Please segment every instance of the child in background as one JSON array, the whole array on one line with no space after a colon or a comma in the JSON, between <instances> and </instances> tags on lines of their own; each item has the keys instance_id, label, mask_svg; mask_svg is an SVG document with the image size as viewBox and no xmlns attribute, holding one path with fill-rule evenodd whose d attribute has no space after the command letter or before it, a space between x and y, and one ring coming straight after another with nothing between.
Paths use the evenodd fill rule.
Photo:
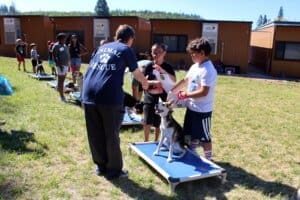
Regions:
<instances>
[{"instance_id":1,"label":"child in background","mask_svg":"<svg viewBox=\"0 0 300 200\"><path fill-rule=\"evenodd\" d=\"M26 44L23 40L19 38L19 39L16 40L16 45L15 49L16 53L16 57L18 62L18 68L19 72L21 70L20 67L21 63L23 63L23 68L24 72L26 72L25 61L26 53L27 49Z\"/></svg>"},{"instance_id":2,"label":"child in background","mask_svg":"<svg viewBox=\"0 0 300 200\"><path fill-rule=\"evenodd\" d=\"M38 60L39 54L38 56L37 49L37 45L35 43L31 43L30 46L31 49L30 54L31 58L32 68L33 73L37 73L36 68L37 68Z\"/></svg>"},{"instance_id":3,"label":"child in background","mask_svg":"<svg viewBox=\"0 0 300 200\"><path fill-rule=\"evenodd\" d=\"M71 40L69 45L68 46L71 60L71 64L70 69L72 74L72 78L74 85L76 82L76 72L80 72L81 62L81 56L82 56L88 53L88 51L86 47L82 44L79 41L77 35L73 34L71 37Z\"/></svg>"},{"instance_id":4,"label":"child in background","mask_svg":"<svg viewBox=\"0 0 300 200\"><path fill-rule=\"evenodd\" d=\"M53 58L56 64L57 79L58 81L57 85L57 89L59 93L60 96L60 100L63 102L67 102L67 101L64 95L64 83L68 70L69 66L70 58L69 50L65 43L66 43L66 34L64 33L58 33L56 37L57 41L54 45L52 49L53 49Z\"/></svg>"},{"instance_id":5,"label":"child in background","mask_svg":"<svg viewBox=\"0 0 300 200\"><path fill-rule=\"evenodd\" d=\"M53 56L53 48L52 50L54 43L54 42L49 40L47 43L48 47L48 65L51 69L51 74L56 76L57 74L56 75L55 62Z\"/></svg>"},{"instance_id":6,"label":"child in background","mask_svg":"<svg viewBox=\"0 0 300 200\"><path fill-rule=\"evenodd\" d=\"M176 92L179 100L187 99L187 108L184 121L184 133L191 136L191 141L190 148L195 151L197 146L201 145L203 148L205 156L210 161L212 157L212 147L210 129L211 131L211 120L213 108L214 94L214 90L217 78L217 73L212 63L209 58L209 55L211 51L211 47L207 39L201 38L197 38L190 42L187 47L187 51L189 52L194 63L190 68L185 78L178 83L176 85L171 91L171 94ZM180 91L186 84L187 86L186 91Z\"/></svg>"}]
</instances>

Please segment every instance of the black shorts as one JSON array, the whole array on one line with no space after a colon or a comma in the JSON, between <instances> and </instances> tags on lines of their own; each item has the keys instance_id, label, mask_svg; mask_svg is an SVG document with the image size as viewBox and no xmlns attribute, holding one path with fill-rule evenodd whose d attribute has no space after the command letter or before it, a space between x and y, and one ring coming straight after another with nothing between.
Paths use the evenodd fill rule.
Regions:
<instances>
[{"instance_id":1,"label":"black shorts","mask_svg":"<svg viewBox=\"0 0 300 200\"><path fill-rule=\"evenodd\" d=\"M160 125L161 119L159 115L155 114L155 104L151 104L145 103L143 107L144 117L144 124L149 125L151 125L155 127L159 127Z\"/></svg>"},{"instance_id":2,"label":"black shorts","mask_svg":"<svg viewBox=\"0 0 300 200\"><path fill-rule=\"evenodd\" d=\"M201 113L192 111L188 109L187 110L185 115L184 124L184 133L187 135L191 135L191 139L199 139L201 143L202 142L207 143L211 142L211 137L210 133L211 127L211 120L212 112Z\"/></svg>"},{"instance_id":3,"label":"black shorts","mask_svg":"<svg viewBox=\"0 0 300 200\"><path fill-rule=\"evenodd\" d=\"M38 63L38 61L36 60L31 60L33 68L34 67L36 67Z\"/></svg>"}]
</instances>

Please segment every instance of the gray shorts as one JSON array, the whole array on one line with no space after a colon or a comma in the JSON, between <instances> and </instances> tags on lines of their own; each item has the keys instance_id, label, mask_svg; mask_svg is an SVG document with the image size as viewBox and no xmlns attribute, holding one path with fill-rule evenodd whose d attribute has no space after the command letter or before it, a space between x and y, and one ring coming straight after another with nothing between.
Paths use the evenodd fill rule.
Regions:
<instances>
[{"instance_id":1,"label":"gray shorts","mask_svg":"<svg viewBox=\"0 0 300 200\"><path fill-rule=\"evenodd\" d=\"M67 66L56 66L56 71L57 75L58 75L62 76L67 74L69 67Z\"/></svg>"}]
</instances>

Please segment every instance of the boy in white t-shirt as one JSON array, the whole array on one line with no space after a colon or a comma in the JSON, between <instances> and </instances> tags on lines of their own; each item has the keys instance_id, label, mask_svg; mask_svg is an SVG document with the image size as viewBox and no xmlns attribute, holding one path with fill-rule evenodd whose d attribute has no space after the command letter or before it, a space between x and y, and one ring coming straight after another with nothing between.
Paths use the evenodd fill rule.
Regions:
<instances>
[{"instance_id":1,"label":"boy in white t-shirt","mask_svg":"<svg viewBox=\"0 0 300 200\"><path fill-rule=\"evenodd\" d=\"M211 118L213 109L214 93L217 77L217 73L212 63L209 58L209 55L211 51L211 47L207 39L201 38L197 38L190 42L187 47L187 51L189 52L194 63L190 68L185 78L178 83L176 85L171 91L171 93L176 93L179 100L186 100L187 109L185 114L184 125L184 133L191 136L191 142L190 146L193 151L200 144L203 148L205 157L210 160L212 156L212 147L210 131L211 127ZM181 90L187 85L186 91Z\"/></svg>"}]
</instances>

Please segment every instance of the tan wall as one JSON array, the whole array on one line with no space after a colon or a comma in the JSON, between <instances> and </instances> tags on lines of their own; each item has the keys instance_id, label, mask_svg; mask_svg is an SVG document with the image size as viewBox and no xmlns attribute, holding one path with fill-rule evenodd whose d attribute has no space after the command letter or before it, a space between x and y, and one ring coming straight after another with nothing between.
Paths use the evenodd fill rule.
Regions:
<instances>
[{"instance_id":1,"label":"tan wall","mask_svg":"<svg viewBox=\"0 0 300 200\"><path fill-rule=\"evenodd\" d=\"M300 68L299 70L300 62L298 61L277 61L273 60L272 65L271 72L270 72L272 76L281 76L296 77L300 78Z\"/></svg>"},{"instance_id":2,"label":"tan wall","mask_svg":"<svg viewBox=\"0 0 300 200\"><path fill-rule=\"evenodd\" d=\"M240 66L241 73L246 73L248 70L248 60L250 45L251 23L247 23L225 22L220 22L219 25L218 48L218 52L217 56L219 60L222 56L222 43L224 44L223 55L223 63L227 65L235 65Z\"/></svg>"},{"instance_id":3,"label":"tan wall","mask_svg":"<svg viewBox=\"0 0 300 200\"><path fill-rule=\"evenodd\" d=\"M300 77L300 61L298 61L276 60L274 56L275 54L275 47L274 45L273 54L273 58L272 63L271 74L274 76L285 76L296 77ZM274 38L274 42L279 41L281 41L300 42L300 27L290 26L276 26L276 30Z\"/></svg>"},{"instance_id":4,"label":"tan wall","mask_svg":"<svg viewBox=\"0 0 300 200\"><path fill-rule=\"evenodd\" d=\"M38 53L39 53L42 59L46 59L48 55L47 45L46 43L48 39L48 38L52 38L53 31L52 33L53 29L48 17L40 16L22 16L23 17L20 17L21 31L21 35L22 33L25 37L25 41L29 44L33 42L37 44ZM14 57L15 55L15 45L13 44L9 45L5 45L4 42L4 31L3 18L0 17L1 21L1 25L2 29L0 34L1 39L0 48L0 55L3 56L7 56ZM27 53L27 56L29 59L30 55L30 48L28 45Z\"/></svg>"},{"instance_id":5,"label":"tan wall","mask_svg":"<svg viewBox=\"0 0 300 200\"><path fill-rule=\"evenodd\" d=\"M49 26L45 27L45 23L49 23L49 18L48 17L40 16L36 17L32 16L27 16L29 17L22 17L20 21L21 21L21 30L23 34L26 34L26 41L28 44L33 43L33 42L37 44L37 48L38 52L42 59L47 59L48 56L47 41L52 38L52 34L53 34L51 25L49 24ZM30 47L28 46L28 53L30 53Z\"/></svg>"},{"instance_id":6,"label":"tan wall","mask_svg":"<svg viewBox=\"0 0 300 200\"><path fill-rule=\"evenodd\" d=\"M110 32L111 36L110 40L114 40L113 39L115 32L119 25L123 24L127 24L133 27L134 28L136 33L135 40L132 46L136 53L143 52L147 51L150 43L150 32L151 26L149 22L149 21L135 17L111 17L110 20Z\"/></svg>"},{"instance_id":7,"label":"tan wall","mask_svg":"<svg viewBox=\"0 0 300 200\"><path fill-rule=\"evenodd\" d=\"M110 40L114 39L115 31L120 24L128 24L134 27L136 31L136 38L133 47L137 53L141 52L150 51L153 34L170 34L187 35L188 41L197 37L201 37L202 31L202 23L218 23L219 25L218 44L217 55L211 55L212 61L223 59L224 64L231 65L237 65L241 67L241 72L247 72L250 36L251 23L239 22L216 22L192 20L151 20L151 23L147 20L136 17L110 17ZM93 45L93 17L50 17L52 18L41 16L21 16L21 30L26 34L28 43L34 42L38 44L38 50L43 58L47 58L47 49L46 42L51 39L55 39L55 32L60 31L84 31L84 42L90 53L82 58L85 63L89 60L91 54L94 49ZM166 59L175 66L182 62L188 65L192 64L191 58L186 52L182 53L173 53L169 52ZM14 56L14 45L10 45L8 46L0 44L1 55L7 55ZM222 44L224 44L224 50L222 53ZM3 40L5 36L1 36L0 40ZM2 35L4 31L0 29ZM3 26L3 21L0 25Z\"/></svg>"},{"instance_id":8,"label":"tan wall","mask_svg":"<svg viewBox=\"0 0 300 200\"><path fill-rule=\"evenodd\" d=\"M255 65L256 67L261 68L264 72L269 73L271 62L271 58L273 45L274 33L275 30L274 27L269 27L260 30L254 31L253 30L251 34L250 45L251 46L249 58L251 64Z\"/></svg>"},{"instance_id":9,"label":"tan wall","mask_svg":"<svg viewBox=\"0 0 300 200\"><path fill-rule=\"evenodd\" d=\"M252 31L251 36L250 45L252 46L266 48L272 49L273 48L273 44L275 28L273 27L268 27L256 31Z\"/></svg>"},{"instance_id":10,"label":"tan wall","mask_svg":"<svg viewBox=\"0 0 300 200\"><path fill-rule=\"evenodd\" d=\"M143 53L148 52L150 51L151 41L151 25L149 20L141 19L137 20L139 21L138 26L139 26L138 30L139 30L136 36L136 41L135 41L137 48L138 46L137 50L140 54L141 51Z\"/></svg>"},{"instance_id":11,"label":"tan wall","mask_svg":"<svg viewBox=\"0 0 300 200\"><path fill-rule=\"evenodd\" d=\"M15 52L14 50L15 46L14 44L12 45L7 45L5 44L4 31L4 16L0 16L0 56L15 56Z\"/></svg>"},{"instance_id":12,"label":"tan wall","mask_svg":"<svg viewBox=\"0 0 300 200\"><path fill-rule=\"evenodd\" d=\"M248 72L247 71L250 40L251 23L223 22L211 22L219 24L218 42L217 54L210 56L213 61L219 60L223 59L224 64L229 65L239 65L242 73ZM202 33L202 21L178 20L151 20L152 28L152 34L176 34L187 35L189 41L197 37L201 37ZM193 64L190 57L187 53L171 53L171 52L167 54L167 59L172 63L176 65L182 60L189 65ZM225 50L222 53L222 42Z\"/></svg>"}]
</instances>

